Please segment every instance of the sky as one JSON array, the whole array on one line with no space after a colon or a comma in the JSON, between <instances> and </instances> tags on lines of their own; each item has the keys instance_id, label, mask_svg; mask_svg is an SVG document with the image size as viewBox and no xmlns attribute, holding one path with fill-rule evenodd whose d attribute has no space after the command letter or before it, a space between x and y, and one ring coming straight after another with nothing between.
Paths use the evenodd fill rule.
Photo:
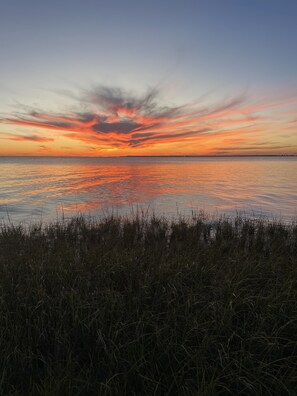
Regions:
<instances>
[{"instance_id":1,"label":"sky","mask_svg":"<svg viewBox=\"0 0 297 396\"><path fill-rule=\"evenodd\" d=\"M297 2L292 0L183 0L119 1L79 0L9 0L0 3L0 155L76 156L167 155L230 155L297 154Z\"/></svg>"}]
</instances>

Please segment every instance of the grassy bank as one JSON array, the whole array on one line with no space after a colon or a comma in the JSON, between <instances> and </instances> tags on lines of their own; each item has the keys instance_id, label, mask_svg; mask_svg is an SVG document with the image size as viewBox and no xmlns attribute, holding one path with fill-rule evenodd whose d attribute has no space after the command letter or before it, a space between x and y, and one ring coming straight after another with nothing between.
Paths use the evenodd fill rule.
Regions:
<instances>
[{"instance_id":1,"label":"grassy bank","mask_svg":"<svg viewBox=\"0 0 297 396\"><path fill-rule=\"evenodd\" d=\"M297 226L240 219L231 222L223 219L211 223L200 217L187 221L180 220L172 224L161 218L125 220L111 217L98 223L80 219L66 223L28 229L10 225L0 228L0 395L7 395L230 395L294 395L297 383Z\"/></svg>"}]
</instances>

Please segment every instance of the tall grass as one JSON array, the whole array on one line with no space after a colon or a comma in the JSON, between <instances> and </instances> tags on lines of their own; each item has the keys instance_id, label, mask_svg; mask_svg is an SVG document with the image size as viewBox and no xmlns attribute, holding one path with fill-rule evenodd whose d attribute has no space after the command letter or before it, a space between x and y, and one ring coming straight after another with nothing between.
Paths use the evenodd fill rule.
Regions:
<instances>
[{"instance_id":1,"label":"tall grass","mask_svg":"<svg viewBox=\"0 0 297 396\"><path fill-rule=\"evenodd\" d=\"M0 235L0 395L11 395L193 395L294 395L297 387L297 225L238 218L232 221L224 218L211 222L199 215L190 220L181 219L172 223L163 218L136 216L130 220L111 216L99 222L78 218L68 222L27 228L2 224Z\"/></svg>"}]
</instances>

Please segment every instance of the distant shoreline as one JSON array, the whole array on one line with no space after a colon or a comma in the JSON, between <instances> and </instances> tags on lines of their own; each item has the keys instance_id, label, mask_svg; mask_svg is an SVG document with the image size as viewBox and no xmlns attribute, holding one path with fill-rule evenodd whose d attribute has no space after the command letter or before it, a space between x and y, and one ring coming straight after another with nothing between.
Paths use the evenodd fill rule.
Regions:
<instances>
[{"instance_id":1,"label":"distant shoreline","mask_svg":"<svg viewBox=\"0 0 297 396\"><path fill-rule=\"evenodd\" d=\"M18 155L4 156L0 155L0 158L101 158L107 159L110 158L263 158L261 157L267 158L271 157L276 158L297 157L297 154L282 154L278 155L268 154L260 154L258 155L137 155L115 156L58 156L52 155L54 156L42 156L22 155Z\"/></svg>"}]
</instances>

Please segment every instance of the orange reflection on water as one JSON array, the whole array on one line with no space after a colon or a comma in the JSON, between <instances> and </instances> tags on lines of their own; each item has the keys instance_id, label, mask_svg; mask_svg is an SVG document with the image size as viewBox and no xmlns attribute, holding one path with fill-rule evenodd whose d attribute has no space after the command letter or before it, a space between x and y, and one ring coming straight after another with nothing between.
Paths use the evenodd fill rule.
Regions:
<instances>
[{"instance_id":1,"label":"orange reflection on water","mask_svg":"<svg viewBox=\"0 0 297 396\"><path fill-rule=\"evenodd\" d=\"M204 210L213 212L233 214L237 211L253 212L277 216L296 216L297 186L296 180L297 158L263 158L111 158L107 159L65 158L28 158L0 159L0 219L5 217L7 213L19 220L28 220L42 217L43 220L55 220L61 210L68 215L83 213L96 215L107 208L113 209L120 213L130 213L132 207L149 208L159 214L172 215L179 213L187 214L194 210Z\"/></svg>"}]
</instances>

